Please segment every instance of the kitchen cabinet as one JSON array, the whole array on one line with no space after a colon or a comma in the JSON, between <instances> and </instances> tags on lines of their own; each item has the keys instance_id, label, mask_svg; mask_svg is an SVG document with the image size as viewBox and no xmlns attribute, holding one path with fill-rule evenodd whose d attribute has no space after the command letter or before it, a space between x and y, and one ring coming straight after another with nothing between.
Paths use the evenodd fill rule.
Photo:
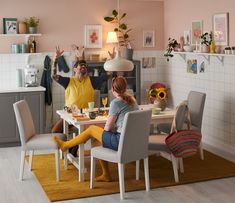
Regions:
<instances>
[{"instance_id":1,"label":"kitchen cabinet","mask_svg":"<svg viewBox=\"0 0 235 203\"><path fill-rule=\"evenodd\" d=\"M20 145L20 140L18 128L15 117L15 114L13 108L13 103L20 100L25 99L27 102L31 111L35 127L36 133L43 133L44 131L44 117L45 113L44 102L44 91L37 91L33 92L14 92L0 93L0 147L15 146Z\"/></svg>"},{"instance_id":2,"label":"kitchen cabinet","mask_svg":"<svg viewBox=\"0 0 235 203\"><path fill-rule=\"evenodd\" d=\"M136 60L133 61L134 67L133 71L125 72L124 73L124 77L126 78L128 86L127 88L133 90L135 97L139 105L140 103L141 98L140 91L140 61ZM95 77L103 75L105 75L108 73L104 70L103 66L105 62L106 61L100 61L96 62L92 61L87 61L88 69L88 73L90 77ZM108 97L108 93L110 89L111 91L111 82L112 78L109 78L108 81L104 81L103 83L94 88L100 90L101 97ZM117 75L116 74L114 71L113 76Z\"/></svg>"}]
</instances>

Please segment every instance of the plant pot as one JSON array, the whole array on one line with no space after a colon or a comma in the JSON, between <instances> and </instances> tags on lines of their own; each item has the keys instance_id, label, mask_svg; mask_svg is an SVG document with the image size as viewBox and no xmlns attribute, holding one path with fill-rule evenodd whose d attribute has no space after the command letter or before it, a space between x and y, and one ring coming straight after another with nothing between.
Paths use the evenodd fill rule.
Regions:
<instances>
[{"instance_id":1,"label":"plant pot","mask_svg":"<svg viewBox=\"0 0 235 203\"><path fill-rule=\"evenodd\" d=\"M131 49L125 48L124 51L124 57L128 60L133 60L133 49Z\"/></svg>"},{"instance_id":2,"label":"plant pot","mask_svg":"<svg viewBox=\"0 0 235 203\"><path fill-rule=\"evenodd\" d=\"M19 22L18 29L19 30L19 34L26 34L27 32L27 24L24 22Z\"/></svg>"},{"instance_id":3,"label":"plant pot","mask_svg":"<svg viewBox=\"0 0 235 203\"><path fill-rule=\"evenodd\" d=\"M37 27L30 27L28 28L29 34L36 34L37 32Z\"/></svg>"},{"instance_id":4,"label":"plant pot","mask_svg":"<svg viewBox=\"0 0 235 203\"><path fill-rule=\"evenodd\" d=\"M205 45L207 44L202 44L201 47L201 52L204 53L209 53L209 46Z\"/></svg>"},{"instance_id":5,"label":"plant pot","mask_svg":"<svg viewBox=\"0 0 235 203\"><path fill-rule=\"evenodd\" d=\"M155 99L154 103L154 107L157 108L161 108L161 111L164 111L166 107L166 100L163 100L161 101L157 99Z\"/></svg>"}]
</instances>

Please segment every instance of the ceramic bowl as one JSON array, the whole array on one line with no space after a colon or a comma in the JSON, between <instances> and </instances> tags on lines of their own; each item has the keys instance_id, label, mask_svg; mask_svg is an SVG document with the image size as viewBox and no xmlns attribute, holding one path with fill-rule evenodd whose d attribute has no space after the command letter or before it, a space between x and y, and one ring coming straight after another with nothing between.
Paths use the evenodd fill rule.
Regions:
<instances>
[{"instance_id":1,"label":"ceramic bowl","mask_svg":"<svg viewBox=\"0 0 235 203\"><path fill-rule=\"evenodd\" d=\"M155 107L153 108L152 109L152 114L156 115L159 114L160 114L161 110L161 108Z\"/></svg>"},{"instance_id":2,"label":"ceramic bowl","mask_svg":"<svg viewBox=\"0 0 235 203\"><path fill-rule=\"evenodd\" d=\"M96 112L92 112L94 111L90 112L89 113L89 118L91 119L95 119L96 117Z\"/></svg>"},{"instance_id":3,"label":"ceramic bowl","mask_svg":"<svg viewBox=\"0 0 235 203\"><path fill-rule=\"evenodd\" d=\"M193 50L193 46L190 45L186 45L183 47L184 51L188 52L192 52Z\"/></svg>"}]
</instances>

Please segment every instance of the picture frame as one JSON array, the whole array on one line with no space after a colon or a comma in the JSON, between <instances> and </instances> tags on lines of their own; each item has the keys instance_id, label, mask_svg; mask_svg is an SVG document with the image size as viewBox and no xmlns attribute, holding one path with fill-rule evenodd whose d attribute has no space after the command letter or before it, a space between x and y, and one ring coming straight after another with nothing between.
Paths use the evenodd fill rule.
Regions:
<instances>
[{"instance_id":1,"label":"picture frame","mask_svg":"<svg viewBox=\"0 0 235 203\"><path fill-rule=\"evenodd\" d=\"M191 44L193 45L200 44L200 36L202 35L203 31L203 22L202 20L198 20L196 21L192 21L191 26Z\"/></svg>"},{"instance_id":2,"label":"picture frame","mask_svg":"<svg viewBox=\"0 0 235 203\"><path fill-rule=\"evenodd\" d=\"M3 18L3 33L6 34L17 34L17 18Z\"/></svg>"},{"instance_id":3,"label":"picture frame","mask_svg":"<svg viewBox=\"0 0 235 203\"><path fill-rule=\"evenodd\" d=\"M227 46L229 42L229 34L228 36L229 28L229 13L216 13L218 14L214 14L212 18L212 22L213 28L212 28L214 36L214 39L215 45L225 45Z\"/></svg>"},{"instance_id":4,"label":"picture frame","mask_svg":"<svg viewBox=\"0 0 235 203\"><path fill-rule=\"evenodd\" d=\"M154 57L143 57L142 60L142 67L143 69L150 68L156 68L156 58Z\"/></svg>"},{"instance_id":5,"label":"picture frame","mask_svg":"<svg viewBox=\"0 0 235 203\"><path fill-rule=\"evenodd\" d=\"M155 31L153 30L144 30L143 33L143 47L155 47Z\"/></svg>"},{"instance_id":6,"label":"picture frame","mask_svg":"<svg viewBox=\"0 0 235 203\"><path fill-rule=\"evenodd\" d=\"M88 48L102 48L102 26L100 25L85 25L85 47Z\"/></svg>"}]
</instances>

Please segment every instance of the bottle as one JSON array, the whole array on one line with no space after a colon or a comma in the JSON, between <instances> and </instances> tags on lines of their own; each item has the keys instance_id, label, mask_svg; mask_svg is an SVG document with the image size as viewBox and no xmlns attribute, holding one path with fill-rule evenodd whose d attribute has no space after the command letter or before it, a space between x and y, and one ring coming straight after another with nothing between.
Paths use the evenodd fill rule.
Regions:
<instances>
[{"instance_id":1,"label":"bottle","mask_svg":"<svg viewBox=\"0 0 235 203\"><path fill-rule=\"evenodd\" d=\"M33 53L32 50L32 43L31 39L28 39L28 53Z\"/></svg>"},{"instance_id":2,"label":"bottle","mask_svg":"<svg viewBox=\"0 0 235 203\"><path fill-rule=\"evenodd\" d=\"M33 36L32 46L32 50L33 52L31 53L36 53L36 42L34 37Z\"/></svg>"}]
</instances>

